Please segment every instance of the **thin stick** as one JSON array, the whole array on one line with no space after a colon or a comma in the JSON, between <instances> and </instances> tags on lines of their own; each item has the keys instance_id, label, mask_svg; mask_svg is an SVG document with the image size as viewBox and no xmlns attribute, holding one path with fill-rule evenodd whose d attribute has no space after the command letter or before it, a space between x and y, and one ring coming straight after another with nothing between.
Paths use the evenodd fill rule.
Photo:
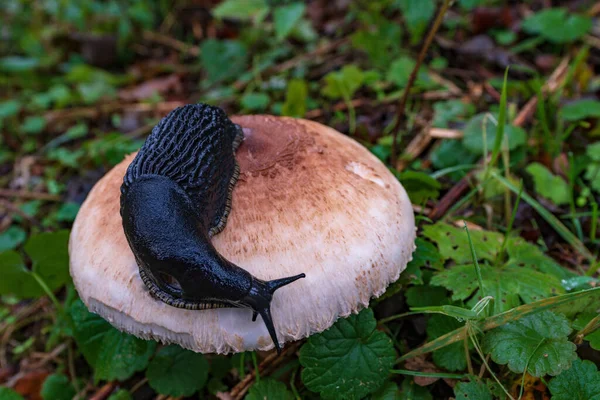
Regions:
<instances>
[{"instance_id":1,"label":"thin stick","mask_svg":"<svg viewBox=\"0 0 600 400\"><path fill-rule=\"evenodd\" d=\"M60 196L46 193L34 192L22 190L0 189L0 197L13 197L17 198L30 199L52 201L60 201L62 200Z\"/></svg>"},{"instance_id":2,"label":"thin stick","mask_svg":"<svg viewBox=\"0 0 600 400\"><path fill-rule=\"evenodd\" d=\"M397 136L404 119L405 109L410 90L416 79L419 70L436 33L441 25L444 15L454 0L445 0L441 7L420 51L417 61L412 71L397 109L396 121L392 130L393 132L393 141L391 159L392 163L395 167L397 160Z\"/></svg>"}]
</instances>

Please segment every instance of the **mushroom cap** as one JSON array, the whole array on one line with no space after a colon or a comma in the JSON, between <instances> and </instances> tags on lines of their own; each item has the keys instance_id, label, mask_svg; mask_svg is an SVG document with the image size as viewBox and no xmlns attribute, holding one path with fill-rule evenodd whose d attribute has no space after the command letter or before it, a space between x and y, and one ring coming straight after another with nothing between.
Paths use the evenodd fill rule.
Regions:
<instances>
[{"instance_id":1,"label":"mushroom cap","mask_svg":"<svg viewBox=\"0 0 600 400\"><path fill-rule=\"evenodd\" d=\"M389 284L395 281L412 258L416 233L412 206L402 185L375 156L352 139L319 123L300 119L259 115L232 117L233 121L244 128L245 140L235 154L242 172L232 194L232 208L225 229L211 240L223 256L260 279L269 280L304 273L306 277L275 292L271 305L275 328L281 343L297 340L327 329L337 320L368 306L370 299L382 295ZM178 344L193 351L208 353L224 353L272 349L274 344L260 318L253 323L251 309L226 308L197 311L175 308L151 297L139 275L137 264L124 235L120 213L120 187L127 168L135 155L129 155L102 178L94 187L83 204L74 223L69 244L71 274L80 296L91 311L100 315L117 328L143 338Z\"/></svg>"}]
</instances>

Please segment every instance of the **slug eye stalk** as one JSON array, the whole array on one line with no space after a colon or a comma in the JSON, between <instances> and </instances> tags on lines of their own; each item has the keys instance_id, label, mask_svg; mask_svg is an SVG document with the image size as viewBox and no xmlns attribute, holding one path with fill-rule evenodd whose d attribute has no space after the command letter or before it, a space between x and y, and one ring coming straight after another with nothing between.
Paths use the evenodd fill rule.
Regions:
<instances>
[{"instance_id":1,"label":"slug eye stalk","mask_svg":"<svg viewBox=\"0 0 600 400\"><path fill-rule=\"evenodd\" d=\"M281 352L281 347L278 341L271 314L270 305L273 295L276 290L306 276L304 273L293 276L269 281L263 281L258 279L254 279L248 295L241 302L253 309L252 321L256 320L258 314L260 314L279 355Z\"/></svg>"}]
</instances>

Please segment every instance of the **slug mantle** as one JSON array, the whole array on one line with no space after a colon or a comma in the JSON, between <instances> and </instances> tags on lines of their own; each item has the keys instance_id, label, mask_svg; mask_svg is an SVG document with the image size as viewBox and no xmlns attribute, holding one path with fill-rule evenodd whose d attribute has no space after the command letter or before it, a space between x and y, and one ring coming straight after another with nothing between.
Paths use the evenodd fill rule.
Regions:
<instances>
[{"instance_id":1,"label":"slug mantle","mask_svg":"<svg viewBox=\"0 0 600 400\"><path fill-rule=\"evenodd\" d=\"M232 196L231 210L224 230L212 238L212 243L219 253L254 276L264 281L306 273L305 277L273 294L271 306L277 336L281 344L300 339L329 328L337 319L359 311L368 305L370 299L382 294L390 283L396 280L412 257L415 235L414 216L410 202L402 186L380 161L361 145L330 128L307 120L259 115L230 118L243 128L245 139L234 154L241 171ZM91 311L98 313L118 328L141 337L179 345L198 352L225 353L272 349L273 343L263 323L253 322L251 309L223 308L197 311L172 307L150 296L139 275L138 265L124 235L119 212L119 190L127 169L135 155L129 155L97 183L82 206L74 224L69 245L71 274L81 298Z\"/></svg>"}]
</instances>

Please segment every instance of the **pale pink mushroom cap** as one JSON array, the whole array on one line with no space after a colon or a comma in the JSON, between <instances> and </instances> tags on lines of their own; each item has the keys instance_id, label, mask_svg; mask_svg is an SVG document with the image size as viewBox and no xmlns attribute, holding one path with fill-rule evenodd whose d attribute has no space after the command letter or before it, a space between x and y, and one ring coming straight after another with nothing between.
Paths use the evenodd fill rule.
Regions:
<instances>
[{"instance_id":1,"label":"pale pink mushroom cap","mask_svg":"<svg viewBox=\"0 0 600 400\"><path fill-rule=\"evenodd\" d=\"M297 340L327 329L338 319L367 307L370 299L382 295L389 284L395 281L411 259L416 232L412 207L405 191L398 181L378 159L357 142L324 125L307 120L267 116L240 116L231 119L244 128L245 140L236 153L241 170L240 178L233 191L232 208L225 230L213 238L213 243L222 255L260 279L269 280L303 273L307 276L275 292L271 308L280 343ZM260 317L252 323L252 310L231 308L196 311L174 308L150 296L138 273L138 267L124 235L119 209L120 187L127 167L133 158L131 154L97 183L82 206L73 226L69 245L71 274L80 296L91 311L100 315L117 328L143 338L178 344L193 351L208 353L224 353L272 349L273 344Z\"/></svg>"}]
</instances>

